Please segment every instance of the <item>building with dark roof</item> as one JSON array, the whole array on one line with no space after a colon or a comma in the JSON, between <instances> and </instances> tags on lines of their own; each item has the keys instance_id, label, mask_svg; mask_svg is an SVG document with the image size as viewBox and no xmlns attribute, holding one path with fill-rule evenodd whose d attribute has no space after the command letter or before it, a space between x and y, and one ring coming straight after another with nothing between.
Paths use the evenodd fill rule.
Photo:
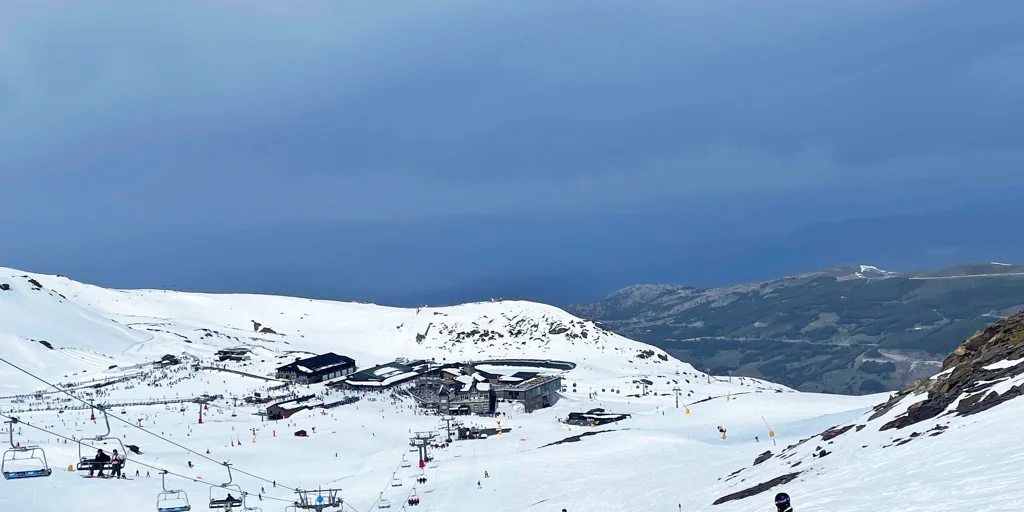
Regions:
<instances>
[{"instance_id":1,"label":"building with dark roof","mask_svg":"<svg viewBox=\"0 0 1024 512\"><path fill-rule=\"evenodd\" d=\"M237 347L232 347L219 350L215 354L219 361L241 361L249 359L249 355L252 351L251 348L243 346L239 346Z\"/></svg>"},{"instance_id":2,"label":"building with dark roof","mask_svg":"<svg viewBox=\"0 0 1024 512\"><path fill-rule=\"evenodd\" d=\"M561 388L561 377L556 375L534 375L530 379L510 382L504 379L492 384L497 399L518 401L524 404L526 412L529 412L554 405L560 397L559 392Z\"/></svg>"},{"instance_id":3,"label":"building with dark roof","mask_svg":"<svg viewBox=\"0 0 1024 512\"><path fill-rule=\"evenodd\" d=\"M320 383L324 381L349 375L355 372L356 364L352 358L331 352L304 359L301 359L280 367L276 370L276 378L290 380L300 384Z\"/></svg>"},{"instance_id":4,"label":"building with dark roof","mask_svg":"<svg viewBox=\"0 0 1024 512\"><path fill-rule=\"evenodd\" d=\"M413 361L406 361L402 360L379 365L359 371L351 375L344 381L344 385L350 388L377 389L383 389L412 380L420 376L429 369L429 362L421 360Z\"/></svg>"},{"instance_id":5,"label":"building with dark roof","mask_svg":"<svg viewBox=\"0 0 1024 512\"><path fill-rule=\"evenodd\" d=\"M442 385L438 391L438 410L443 414L493 414L496 406L495 395L492 390L490 383L473 380L466 382L459 382L452 388Z\"/></svg>"}]
</instances>

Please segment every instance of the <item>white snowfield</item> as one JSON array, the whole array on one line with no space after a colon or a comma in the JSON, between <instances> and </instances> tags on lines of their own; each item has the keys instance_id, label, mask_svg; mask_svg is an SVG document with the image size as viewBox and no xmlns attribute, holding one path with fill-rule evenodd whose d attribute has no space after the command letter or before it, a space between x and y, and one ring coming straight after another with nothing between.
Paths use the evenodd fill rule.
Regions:
<instances>
[{"instance_id":1,"label":"white snowfield","mask_svg":"<svg viewBox=\"0 0 1024 512\"><path fill-rule=\"evenodd\" d=\"M87 479L66 469L78 461L78 446L32 428L31 424L76 439L103 433L103 421L90 421L90 411L65 395L12 396L53 389L0 362L0 414L17 416L26 424L14 426L16 443L41 445L54 472L51 477L0 481L0 511L157 511L160 476L139 462L188 477L167 476L167 487L187 491L193 510L209 510L210 485L227 481L225 468L130 425L137 425L218 461L229 461L252 510L281 511L295 498L294 488L341 487L345 511L376 512L384 498L392 508L438 512L521 511L769 511L776 491L789 492L797 512L1024 510L1024 449L1018 442L1024 401L1010 400L976 416L938 421L948 429L940 436L924 434L903 445L883 447L910 436L906 430L878 431L881 425L910 406L910 399L882 418L867 422L871 407L887 400L888 394L860 397L800 393L758 379L711 377L653 347L618 336L548 305L510 301L437 308L407 309L272 296L195 294L155 290L109 290L57 277L0 268L0 331L0 356L53 383L82 383L142 374L102 388L98 401L111 404L112 430L124 443L141 447L123 470L130 480ZM215 350L240 345L253 347L252 361L218 364L255 375L272 377L274 368L311 353L334 352L354 358L361 369L403 358L445 362L516 358L575 362L576 368L563 373L564 396L553 406L527 415L518 404L500 404L498 418L461 417L469 425L511 428L509 432L430 451L435 460L423 470L427 483L417 483L416 453L409 453L409 437L420 431L439 432L439 417L419 412L412 400L383 392L358 393L359 402L324 410L304 411L277 423L260 419L259 407L232 401L278 383L214 370L191 370L191 356L212 365ZM576 427L558 420L596 407L633 416L614 425ZM718 498L798 470L796 479L749 498L713 505ZM228 397L211 404L200 425L198 404L135 405L130 402L194 398L204 393ZM791 450L792 458L779 459L780 450L836 425L867 425L822 443L818 437ZM169 353L186 358L186 364L159 371L145 364ZM295 389L298 394L321 393L329 403L346 395L314 385ZM754 458L768 449L777 455L752 468ZM94 389L74 387L74 395L92 399ZM421 501L415 508L406 503L413 492ZM499 365L484 369L498 373L509 370ZM818 458L817 445L831 453ZM117 444L92 442L108 450ZM309 437L292 435L302 428Z\"/></svg>"}]
</instances>

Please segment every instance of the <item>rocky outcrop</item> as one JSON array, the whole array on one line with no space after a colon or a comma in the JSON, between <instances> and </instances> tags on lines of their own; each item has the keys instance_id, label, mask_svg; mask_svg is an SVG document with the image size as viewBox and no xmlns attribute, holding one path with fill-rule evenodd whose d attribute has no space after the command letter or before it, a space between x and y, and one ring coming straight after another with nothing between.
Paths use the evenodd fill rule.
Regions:
<instances>
[{"instance_id":1,"label":"rocky outcrop","mask_svg":"<svg viewBox=\"0 0 1024 512\"><path fill-rule=\"evenodd\" d=\"M602 430L600 431L589 431L578 435L570 436L561 440L557 441L544 445L539 448L549 447L567 443L573 443L581 441L583 437L588 437L608 432L614 432L618 430Z\"/></svg>"},{"instance_id":2,"label":"rocky outcrop","mask_svg":"<svg viewBox=\"0 0 1024 512\"><path fill-rule=\"evenodd\" d=\"M770 480L744 490L724 496L713 502L713 505L716 505L749 497L759 494L777 486L790 482L798 476L801 472L794 472L774 478Z\"/></svg>"},{"instance_id":3,"label":"rocky outcrop","mask_svg":"<svg viewBox=\"0 0 1024 512\"><path fill-rule=\"evenodd\" d=\"M808 475L830 466L819 461L845 446L860 446L865 449L874 440L859 437L859 433L869 426L880 431L891 430L893 435L881 448L899 447L918 440L942 435L950 430L949 419L977 414L1024 395L1024 313L1018 313L978 332L965 341L944 360L941 371L933 377L916 381L913 385L893 394L888 401L875 407L868 419L832 427L819 434L788 446L779 453L764 452L755 459L754 464L744 475L750 480L752 471L765 477L789 471L800 465ZM795 477L797 473L791 473L720 498L716 504L754 496ZM735 472L725 480L732 480L739 472Z\"/></svg>"},{"instance_id":4,"label":"rocky outcrop","mask_svg":"<svg viewBox=\"0 0 1024 512\"><path fill-rule=\"evenodd\" d=\"M825 431L822 435L822 441L829 441L845 433L854 427L854 425L850 425L843 427L833 427Z\"/></svg>"},{"instance_id":5,"label":"rocky outcrop","mask_svg":"<svg viewBox=\"0 0 1024 512\"><path fill-rule=\"evenodd\" d=\"M919 380L913 385L897 393L886 403L876 407L871 420L877 419L908 399L918 399L905 412L882 426L879 430L901 429L944 414L967 416L989 409L1024 394L1024 384L1018 384L999 393L991 388L1024 375L1024 362L1017 364L1024 356L1024 313L1019 313L974 334L944 360L941 372L933 378ZM955 402L957 407L947 412Z\"/></svg>"}]
</instances>

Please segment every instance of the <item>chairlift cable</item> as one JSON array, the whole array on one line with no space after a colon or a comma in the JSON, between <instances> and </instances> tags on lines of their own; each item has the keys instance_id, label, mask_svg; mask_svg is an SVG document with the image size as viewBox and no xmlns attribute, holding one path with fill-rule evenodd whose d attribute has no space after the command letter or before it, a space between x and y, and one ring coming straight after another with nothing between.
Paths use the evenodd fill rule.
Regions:
<instances>
[{"instance_id":1,"label":"chairlift cable","mask_svg":"<svg viewBox=\"0 0 1024 512\"><path fill-rule=\"evenodd\" d=\"M200 452L193 450L173 441L117 416L114 416L115 419L130 426L167 442L190 453L222 466L224 461L218 461ZM77 396L14 364L0 356L0 361L60 392L91 407L96 407L96 405ZM277 481L260 477L256 475L242 470L236 469L237 472L263 482L277 485ZM287 488L299 488L297 487L281 485Z\"/></svg>"},{"instance_id":2,"label":"chairlift cable","mask_svg":"<svg viewBox=\"0 0 1024 512\"><path fill-rule=\"evenodd\" d=\"M163 472L176 477L181 478L213 487L219 487L219 484L197 479L189 476L184 475L142 462L137 461L133 459L133 464ZM58 438L76 442L80 442L72 438L32 424L23 420L18 419L17 423L46 433ZM269 496L264 496L263 499L288 503L292 503L292 500L286 500ZM91 449L99 450L95 445L83 444ZM13 417L0 413L0 417L8 419L12 419Z\"/></svg>"}]
</instances>

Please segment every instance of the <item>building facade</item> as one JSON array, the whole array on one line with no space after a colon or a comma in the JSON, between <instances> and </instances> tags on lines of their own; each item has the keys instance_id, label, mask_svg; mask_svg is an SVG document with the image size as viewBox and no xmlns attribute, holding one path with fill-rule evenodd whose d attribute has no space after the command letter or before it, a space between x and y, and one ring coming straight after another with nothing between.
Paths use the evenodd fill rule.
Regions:
<instances>
[{"instance_id":1,"label":"building facade","mask_svg":"<svg viewBox=\"0 0 1024 512\"><path fill-rule=\"evenodd\" d=\"M561 376L536 376L529 380L515 384L499 383L495 385L495 394L498 399L523 402L526 412L531 412L535 410L552 406L559 400L561 387Z\"/></svg>"},{"instance_id":2,"label":"building facade","mask_svg":"<svg viewBox=\"0 0 1024 512\"><path fill-rule=\"evenodd\" d=\"M276 369L276 378L289 380L300 384L312 384L346 376L355 372L356 362L351 358L333 353L327 353L305 359L301 359Z\"/></svg>"}]
</instances>

